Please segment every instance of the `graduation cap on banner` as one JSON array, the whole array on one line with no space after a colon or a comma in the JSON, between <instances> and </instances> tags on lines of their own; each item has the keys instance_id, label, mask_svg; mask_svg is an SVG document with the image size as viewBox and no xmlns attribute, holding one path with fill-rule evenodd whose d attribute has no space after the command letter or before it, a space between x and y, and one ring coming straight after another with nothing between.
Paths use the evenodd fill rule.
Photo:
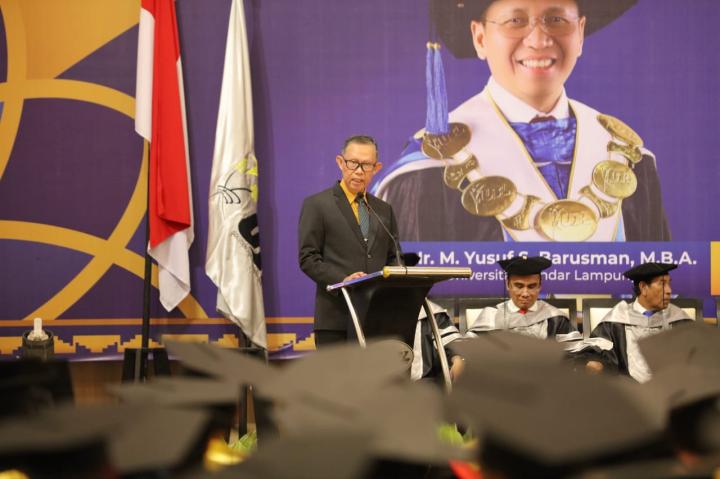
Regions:
<instances>
[{"instance_id":1,"label":"graduation cap on banner","mask_svg":"<svg viewBox=\"0 0 720 479\"><path fill-rule=\"evenodd\" d=\"M494 0L431 0L431 17L439 36L455 57L460 58L477 58L470 30L471 21L481 19L487 8ZM585 30L585 37L605 27L637 3L637 0L577 0L579 10L587 19Z\"/></svg>"}]
</instances>

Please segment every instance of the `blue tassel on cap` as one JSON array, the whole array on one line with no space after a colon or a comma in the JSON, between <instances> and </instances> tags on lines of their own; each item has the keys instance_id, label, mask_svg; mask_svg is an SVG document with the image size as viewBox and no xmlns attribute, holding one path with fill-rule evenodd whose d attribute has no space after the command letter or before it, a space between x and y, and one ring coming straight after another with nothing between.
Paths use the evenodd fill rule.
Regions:
<instances>
[{"instance_id":1,"label":"blue tassel on cap","mask_svg":"<svg viewBox=\"0 0 720 479\"><path fill-rule=\"evenodd\" d=\"M439 43L427 42L426 69L427 111L425 129L426 133L434 135L442 135L449 133L448 118L448 112L447 97L444 71Z\"/></svg>"}]
</instances>

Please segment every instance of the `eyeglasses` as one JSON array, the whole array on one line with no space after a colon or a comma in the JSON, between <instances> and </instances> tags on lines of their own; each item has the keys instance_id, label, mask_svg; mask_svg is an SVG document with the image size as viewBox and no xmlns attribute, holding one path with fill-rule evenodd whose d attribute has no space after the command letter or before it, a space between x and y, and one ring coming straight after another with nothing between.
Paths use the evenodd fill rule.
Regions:
<instances>
[{"instance_id":1,"label":"eyeglasses","mask_svg":"<svg viewBox=\"0 0 720 479\"><path fill-rule=\"evenodd\" d=\"M371 172L374 170L377 163L376 162L372 163L362 163L355 160L349 160L343 157L345 165L349 170L353 172L359 168L361 168L363 172Z\"/></svg>"},{"instance_id":2,"label":"eyeglasses","mask_svg":"<svg viewBox=\"0 0 720 479\"><path fill-rule=\"evenodd\" d=\"M549 14L531 18L527 16L516 16L501 20L495 20L485 19L486 22L494 24L498 26L502 34L509 38L525 38L531 33L538 24L543 32L551 36L563 36L568 35L576 31L578 24L579 17L568 17L556 14Z\"/></svg>"}]
</instances>

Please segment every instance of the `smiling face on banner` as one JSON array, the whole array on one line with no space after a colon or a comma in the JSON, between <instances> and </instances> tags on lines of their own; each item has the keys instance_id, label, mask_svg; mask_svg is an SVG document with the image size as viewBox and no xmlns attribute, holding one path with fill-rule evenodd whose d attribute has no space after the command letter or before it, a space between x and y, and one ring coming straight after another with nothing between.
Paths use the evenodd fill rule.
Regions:
<instances>
[{"instance_id":1,"label":"smiling face on banner","mask_svg":"<svg viewBox=\"0 0 720 479\"><path fill-rule=\"evenodd\" d=\"M501 0L492 3L487 9L483 19L472 21L471 26L473 40L478 57L487 61L493 77L513 95L541 111L550 111L557 100L581 53L584 39L585 17L580 17L575 0Z\"/></svg>"}]
</instances>

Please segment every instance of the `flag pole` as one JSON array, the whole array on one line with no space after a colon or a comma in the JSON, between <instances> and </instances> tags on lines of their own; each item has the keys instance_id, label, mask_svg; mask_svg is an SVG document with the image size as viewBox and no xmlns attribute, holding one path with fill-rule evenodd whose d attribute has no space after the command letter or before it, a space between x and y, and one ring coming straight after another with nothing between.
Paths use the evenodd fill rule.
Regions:
<instances>
[{"instance_id":1,"label":"flag pole","mask_svg":"<svg viewBox=\"0 0 720 479\"><path fill-rule=\"evenodd\" d=\"M150 320L152 281L152 260L148 250L150 239L150 167L150 141L143 139L143 158L147 159L146 194L146 214L144 260L143 292L141 336L141 348L126 349L124 357L123 374L123 382L129 381L138 382L145 381L147 377L148 358L149 354Z\"/></svg>"},{"instance_id":2,"label":"flag pole","mask_svg":"<svg viewBox=\"0 0 720 479\"><path fill-rule=\"evenodd\" d=\"M149 140L143 140L144 150L143 156L147 159L148 165L146 203L146 219L144 260L142 322L141 331L141 348L127 348L124 353L122 382L144 382L148 377L148 365L151 354L154 364L155 374L170 375L169 362L166 351L162 348L149 348L152 283L152 258L149 252L150 236L150 221L149 217L150 207L150 191L149 187L150 177L150 144Z\"/></svg>"},{"instance_id":3,"label":"flag pole","mask_svg":"<svg viewBox=\"0 0 720 479\"><path fill-rule=\"evenodd\" d=\"M148 153L147 158L148 158L146 198L146 217L144 263L143 311L141 334L141 356L140 361L136 361L134 378L135 382L145 380L147 376L147 368L149 348L150 326L150 309L152 284L152 261L148 249L150 242L150 219L149 215L150 211L150 157L149 153L150 149L150 142L144 139L144 148Z\"/></svg>"},{"instance_id":4,"label":"flag pole","mask_svg":"<svg viewBox=\"0 0 720 479\"><path fill-rule=\"evenodd\" d=\"M143 161L147 168L146 228L143 285L143 315L140 348L126 349L123 376L124 381L141 381L146 379L151 356L154 374L169 374L167 355L164 348L150 348L150 306L152 290L152 259L157 263L159 299L166 311L174 310L190 292L190 274L188 250L193 240L192 201L190 183L181 62L174 0L141 0L140 5L136 86L135 130L143 139ZM153 150L154 145L163 145L163 152ZM162 212L156 207L156 200L163 205Z\"/></svg>"}]
</instances>

